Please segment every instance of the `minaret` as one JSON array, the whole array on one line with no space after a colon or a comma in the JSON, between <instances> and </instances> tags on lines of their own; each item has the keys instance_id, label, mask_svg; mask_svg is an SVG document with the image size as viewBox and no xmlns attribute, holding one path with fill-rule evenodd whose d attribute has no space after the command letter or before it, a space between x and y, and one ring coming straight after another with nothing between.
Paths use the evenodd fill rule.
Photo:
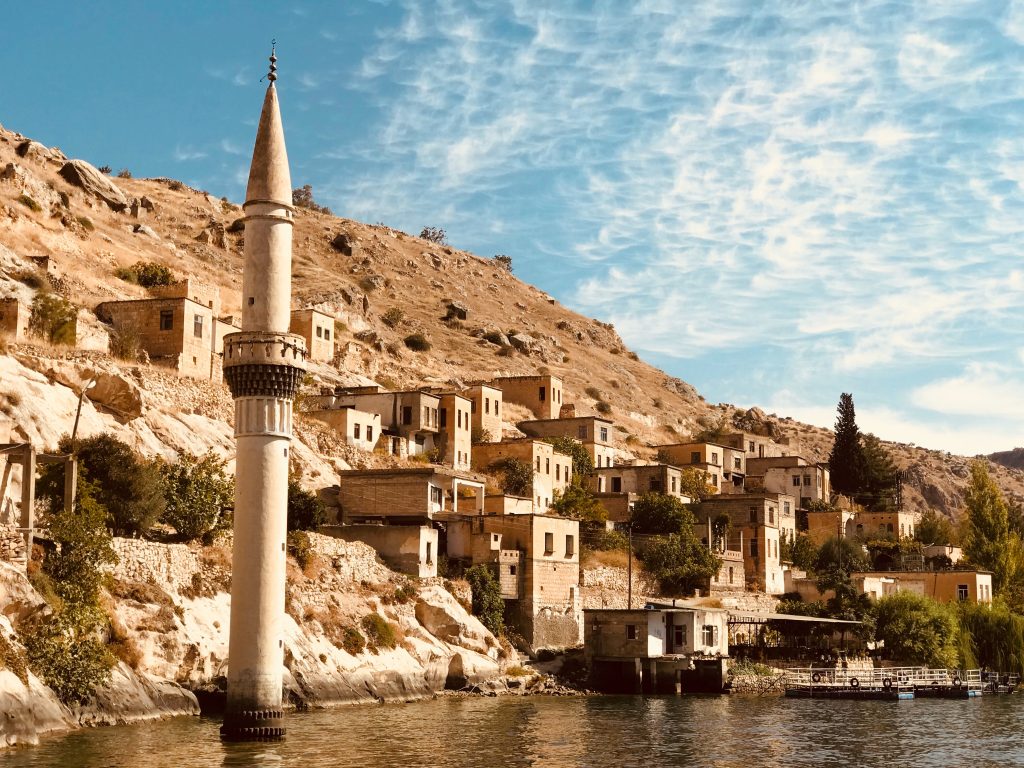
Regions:
<instances>
[{"instance_id":1,"label":"minaret","mask_svg":"<svg viewBox=\"0 0 1024 768\"><path fill-rule=\"evenodd\" d=\"M223 372L235 401L236 477L227 701L221 736L228 740L280 739L285 732L282 709L283 619L285 598L286 510L293 399L304 372L306 352L304 338L289 333L293 213L290 176L276 89L276 57L272 51L268 86L259 123L246 194L243 287L242 331L224 337Z\"/></svg>"}]
</instances>

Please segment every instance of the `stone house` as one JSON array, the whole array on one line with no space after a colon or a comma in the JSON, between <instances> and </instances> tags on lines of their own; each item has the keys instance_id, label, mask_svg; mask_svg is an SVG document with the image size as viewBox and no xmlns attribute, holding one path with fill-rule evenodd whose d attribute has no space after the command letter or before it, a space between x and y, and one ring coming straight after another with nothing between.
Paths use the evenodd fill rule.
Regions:
<instances>
[{"instance_id":1,"label":"stone house","mask_svg":"<svg viewBox=\"0 0 1024 768\"><path fill-rule=\"evenodd\" d=\"M218 319L220 307L219 289L198 282L190 278L174 284L152 289L155 298L103 302L95 308L97 316L117 329L136 333L140 349L146 351L152 363L170 367L182 375L205 380L220 381L222 377L221 362L219 356L223 349L223 337L237 328Z\"/></svg>"},{"instance_id":2,"label":"stone house","mask_svg":"<svg viewBox=\"0 0 1024 768\"><path fill-rule=\"evenodd\" d=\"M779 457L785 454L785 448L770 437L748 432L736 432L722 436L719 442L729 447L743 452L746 459L767 458Z\"/></svg>"},{"instance_id":3,"label":"stone house","mask_svg":"<svg viewBox=\"0 0 1024 768\"><path fill-rule=\"evenodd\" d=\"M746 471L745 454L738 449L715 443L702 442L691 442L656 446L659 457L662 461L679 467L690 466L705 472L708 477L708 484L714 487L718 493L742 493Z\"/></svg>"},{"instance_id":4,"label":"stone house","mask_svg":"<svg viewBox=\"0 0 1024 768\"><path fill-rule=\"evenodd\" d=\"M935 570L912 571L902 570L853 572L850 579L858 593L865 594L873 600L899 592L911 592L928 597L942 603L967 602L990 604L992 600L992 572L966 569L939 569ZM787 591L798 592L805 601L825 600L832 595L831 589L822 595L814 579L802 577L787 579Z\"/></svg>"},{"instance_id":5,"label":"stone house","mask_svg":"<svg viewBox=\"0 0 1024 768\"><path fill-rule=\"evenodd\" d=\"M413 525L427 522L444 513L484 514L485 485L482 479L474 475L439 467L405 468L344 471L340 473L337 494L338 521L345 524L372 523L385 523L391 525Z\"/></svg>"},{"instance_id":6,"label":"stone house","mask_svg":"<svg viewBox=\"0 0 1024 768\"><path fill-rule=\"evenodd\" d=\"M587 449L595 468L614 466L616 451L614 445L614 425L612 421L598 416L532 420L519 422L517 427L528 436L540 438L549 437L568 437L579 441Z\"/></svg>"},{"instance_id":7,"label":"stone house","mask_svg":"<svg viewBox=\"0 0 1024 768\"><path fill-rule=\"evenodd\" d=\"M699 606L687 607L653 603L637 609L584 609L584 649L592 684L604 691L628 693L672 693L698 691L721 692L724 686L728 653L728 613L723 609Z\"/></svg>"},{"instance_id":8,"label":"stone house","mask_svg":"<svg viewBox=\"0 0 1024 768\"><path fill-rule=\"evenodd\" d=\"M766 458L747 459L747 482L746 487L748 491L764 491L791 495L797 498L800 509L807 509L812 502L829 502L831 496L830 473L826 464L812 462L800 456L791 455Z\"/></svg>"},{"instance_id":9,"label":"stone house","mask_svg":"<svg viewBox=\"0 0 1024 768\"><path fill-rule=\"evenodd\" d=\"M289 332L301 336L305 339L308 352L307 357L310 361L329 362L333 360L335 355L335 318L316 309L308 308L291 311Z\"/></svg>"},{"instance_id":10,"label":"stone house","mask_svg":"<svg viewBox=\"0 0 1024 768\"><path fill-rule=\"evenodd\" d=\"M807 523L807 534L816 546L821 546L827 539L842 536L852 536L856 533L853 512L836 508L817 511L810 511L806 513Z\"/></svg>"},{"instance_id":11,"label":"stone house","mask_svg":"<svg viewBox=\"0 0 1024 768\"><path fill-rule=\"evenodd\" d=\"M900 510L892 510L881 512L859 511L853 515L853 532L857 537L867 540L874 538L913 538L915 527L919 518L918 514L912 512Z\"/></svg>"},{"instance_id":12,"label":"stone house","mask_svg":"<svg viewBox=\"0 0 1024 768\"><path fill-rule=\"evenodd\" d=\"M502 413L503 393L501 389L485 384L477 384L464 390L461 394L471 401L471 434L475 442L491 442L500 441L502 437Z\"/></svg>"},{"instance_id":13,"label":"stone house","mask_svg":"<svg viewBox=\"0 0 1024 768\"><path fill-rule=\"evenodd\" d=\"M23 342L28 338L31 313L30 306L13 297L0 299L0 336L6 337L10 342L19 343Z\"/></svg>"},{"instance_id":14,"label":"stone house","mask_svg":"<svg viewBox=\"0 0 1024 768\"><path fill-rule=\"evenodd\" d=\"M482 443L473 447L472 458L473 468L479 471L484 471L504 459L516 459L532 467L534 471L533 484L534 511L539 513L548 510L557 492L563 491L571 483L572 465L571 457L555 451L551 444L530 438L513 439L497 443Z\"/></svg>"},{"instance_id":15,"label":"stone house","mask_svg":"<svg viewBox=\"0 0 1024 768\"><path fill-rule=\"evenodd\" d=\"M563 400L563 383L561 378L553 375L534 375L532 376L516 376L498 377L491 382L492 386L501 390L504 402L516 403L530 409L538 419L558 419Z\"/></svg>"},{"instance_id":16,"label":"stone house","mask_svg":"<svg viewBox=\"0 0 1024 768\"><path fill-rule=\"evenodd\" d=\"M517 514L513 515L489 515L451 520L447 524L447 553L450 558L471 558L475 564L487 562L498 569L503 595L519 594L517 598L506 598L505 614L507 622L523 637L532 653L541 648L575 647L581 640L581 602L579 592L580 565L579 560L579 522L571 519L542 514Z\"/></svg>"},{"instance_id":17,"label":"stone house","mask_svg":"<svg viewBox=\"0 0 1024 768\"><path fill-rule=\"evenodd\" d=\"M745 578L749 587L772 594L782 594L785 590L783 571L779 555L780 536L783 531L788 535L790 530L782 527L781 511L784 503L789 501L792 510L793 498L779 494L752 493L712 496L697 505L696 514L697 520L695 534L699 537L706 537L706 529L709 522L713 525L724 516L728 519L728 535L730 539L738 534L742 536ZM795 517L792 522L787 525L795 525Z\"/></svg>"},{"instance_id":18,"label":"stone house","mask_svg":"<svg viewBox=\"0 0 1024 768\"><path fill-rule=\"evenodd\" d=\"M471 466L472 438L472 401L462 395L449 392L440 395L439 416L439 438L437 445L439 452L439 463L460 470L469 470Z\"/></svg>"},{"instance_id":19,"label":"stone house","mask_svg":"<svg viewBox=\"0 0 1024 768\"><path fill-rule=\"evenodd\" d=\"M591 490L598 493L630 493L639 495L650 492L663 493L674 497L685 503L690 503L692 499L682 493L682 471L677 467L665 464L652 464L648 465L621 465L596 469L588 481Z\"/></svg>"},{"instance_id":20,"label":"stone house","mask_svg":"<svg viewBox=\"0 0 1024 768\"><path fill-rule=\"evenodd\" d=\"M374 450L377 441L382 435L380 414L361 411L350 405L338 408L305 411L306 415L328 424L349 446L368 451Z\"/></svg>"},{"instance_id":21,"label":"stone house","mask_svg":"<svg viewBox=\"0 0 1024 768\"><path fill-rule=\"evenodd\" d=\"M391 569L420 578L432 578L437 577L438 531L432 527L420 525L368 525L324 526L318 529L319 533L351 542L356 540L372 547Z\"/></svg>"}]
</instances>

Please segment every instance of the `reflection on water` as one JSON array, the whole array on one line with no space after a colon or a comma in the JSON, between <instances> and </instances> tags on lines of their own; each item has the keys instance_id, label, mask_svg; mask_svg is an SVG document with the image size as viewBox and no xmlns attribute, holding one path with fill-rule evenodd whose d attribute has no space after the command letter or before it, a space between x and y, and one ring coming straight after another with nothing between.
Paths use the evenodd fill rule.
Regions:
<instances>
[{"instance_id":1,"label":"reflection on water","mask_svg":"<svg viewBox=\"0 0 1024 768\"><path fill-rule=\"evenodd\" d=\"M270 768L323 766L477 768L501 766L591 766L598 768L685 766L792 766L852 768L859 766L1007 766L1024 764L1024 746L1018 738L1024 695L965 701L856 702L734 697L448 698L406 705L353 707L289 716L287 741L269 744L221 744L218 720L184 718L126 727L90 729L46 739L42 745L10 751L0 759L2 766L33 768L209 766L213 768Z\"/></svg>"}]
</instances>

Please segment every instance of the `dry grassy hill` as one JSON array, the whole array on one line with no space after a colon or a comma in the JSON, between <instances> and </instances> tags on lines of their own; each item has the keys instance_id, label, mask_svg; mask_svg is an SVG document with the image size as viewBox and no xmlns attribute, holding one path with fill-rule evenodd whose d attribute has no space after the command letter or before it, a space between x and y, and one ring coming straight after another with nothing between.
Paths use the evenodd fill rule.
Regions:
<instances>
[{"instance_id":1,"label":"dry grassy hill","mask_svg":"<svg viewBox=\"0 0 1024 768\"><path fill-rule=\"evenodd\" d=\"M763 433L797 438L808 458L824 460L831 445L831 432L781 417L706 402L692 386L649 365L627 349L611 325L572 312L539 289L519 281L500 262L383 227L299 209L294 233L293 288L296 305L321 308L339 318L339 368L315 367L313 386L371 378L387 386L449 385L501 375L549 371L565 378L565 401L574 403L578 414L593 413L606 402L620 432L622 446L638 456L653 457L652 445L681 440L697 429L722 421ZM192 275L221 287L224 314L239 314L243 239L240 207L170 179L110 179L129 198L148 198L153 208L138 220L68 182L57 173L67 160L62 154L0 127L0 295L32 296L25 283L33 255L49 254L65 278L60 290L86 311L80 314L80 344L100 352L106 348L105 327L90 312L100 301L145 296L145 290L117 278L114 271L142 260L166 264L178 276ZM889 442L896 464L909 470L908 504L917 509L930 505L955 518L959 511L968 458ZM1024 498L1024 471L992 463L992 471L1008 495ZM315 453L340 451L323 432L310 428L301 436ZM428 352L411 352L401 340L418 331L432 344ZM466 321L444 321L449 302L459 302L469 312ZM502 335L514 337L512 346L493 342ZM226 401L226 388L212 399Z\"/></svg>"}]
</instances>

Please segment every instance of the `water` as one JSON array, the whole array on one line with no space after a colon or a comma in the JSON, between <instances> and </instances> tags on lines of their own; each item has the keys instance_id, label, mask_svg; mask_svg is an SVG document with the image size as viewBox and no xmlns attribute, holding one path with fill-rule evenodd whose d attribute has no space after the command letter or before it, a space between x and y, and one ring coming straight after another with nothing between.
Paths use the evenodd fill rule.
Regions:
<instances>
[{"instance_id":1,"label":"water","mask_svg":"<svg viewBox=\"0 0 1024 768\"><path fill-rule=\"evenodd\" d=\"M1024 743L1019 736L1024 713L1024 695L960 701L924 700L902 702L824 701L736 697L447 698L405 705L351 707L289 716L287 741L274 744L221 744L218 734L219 720L184 718L125 727L90 729L48 738L40 746L21 748L0 757L0 766L41 767L161 768L165 766L268 767L451 768L539 766L591 766L598 768L685 766L799 766L855 768L859 766L1024 766Z\"/></svg>"}]
</instances>

